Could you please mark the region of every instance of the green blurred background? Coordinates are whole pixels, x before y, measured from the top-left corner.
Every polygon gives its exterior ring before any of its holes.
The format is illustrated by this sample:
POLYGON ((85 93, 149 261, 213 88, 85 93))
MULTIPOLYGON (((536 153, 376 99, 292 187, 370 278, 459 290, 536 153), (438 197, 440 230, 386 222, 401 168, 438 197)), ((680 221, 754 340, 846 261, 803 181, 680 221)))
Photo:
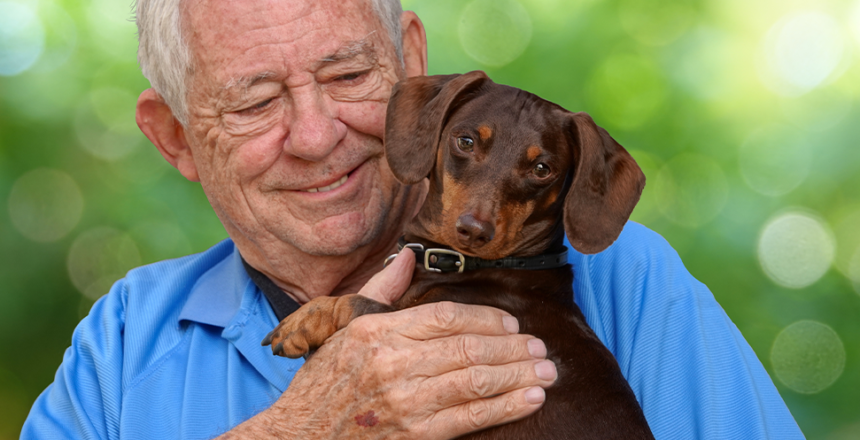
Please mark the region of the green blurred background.
MULTIPOLYGON (((757 353, 808 439, 860 439, 860 150, 857 139, 860 132, 860 0, 406 0, 403 7, 417 11, 428 29, 431 74, 485 70, 498 82, 524 88, 575 111, 587 111, 638 159, 649 180, 633 218, 662 234, 674 246, 693 275, 706 284, 757 353)), ((76 325, 97 298, 131 267, 204 250, 226 236, 198 185, 187 182, 163 160, 134 124, 135 99, 149 85, 137 68, 135 29, 127 0, 0 0, 0 307, 0 438, 15 438, 34 398, 51 382, 76 325)))

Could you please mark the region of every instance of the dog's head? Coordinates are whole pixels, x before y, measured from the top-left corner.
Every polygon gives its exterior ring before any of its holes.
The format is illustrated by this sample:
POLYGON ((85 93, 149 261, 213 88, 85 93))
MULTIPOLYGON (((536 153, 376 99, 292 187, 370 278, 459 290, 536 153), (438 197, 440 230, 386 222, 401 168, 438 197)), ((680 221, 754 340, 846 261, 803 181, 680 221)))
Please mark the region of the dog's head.
POLYGON ((583 253, 599 253, 616 240, 639 198, 645 182, 645 176, 629 154, 585 113, 573 113, 525 91, 493 83, 482 71, 467 74, 408 78, 396 85, 388 107, 385 143, 387 161, 396 178, 405 184, 415 184, 429 176, 430 189, 424 206, 416 218, 428 239, 447 245, 465 254, 491 259, 514 255, 528 255, 542 252, 559 236, 562 226, 574 248, 583 253))

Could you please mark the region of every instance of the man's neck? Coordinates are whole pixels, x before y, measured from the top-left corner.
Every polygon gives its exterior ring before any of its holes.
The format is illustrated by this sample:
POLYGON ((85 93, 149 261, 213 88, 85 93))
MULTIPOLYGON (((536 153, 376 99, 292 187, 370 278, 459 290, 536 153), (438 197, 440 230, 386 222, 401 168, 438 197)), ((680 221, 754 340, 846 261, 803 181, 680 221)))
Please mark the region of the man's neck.
POLYGON ((300 304, 304 304, 317 297, 326 296, 338 296, 358 292, 371 277, 382 268, 382 263, 385 257, 396 251, 396 234, 389 234, 377 243, 366 246, 344 256, 323 256, 305 255, 300 258, 283 258, 275 260, 267 259, 264 264, 256 262, 250 264, 268 277, 281 289, 300 304))

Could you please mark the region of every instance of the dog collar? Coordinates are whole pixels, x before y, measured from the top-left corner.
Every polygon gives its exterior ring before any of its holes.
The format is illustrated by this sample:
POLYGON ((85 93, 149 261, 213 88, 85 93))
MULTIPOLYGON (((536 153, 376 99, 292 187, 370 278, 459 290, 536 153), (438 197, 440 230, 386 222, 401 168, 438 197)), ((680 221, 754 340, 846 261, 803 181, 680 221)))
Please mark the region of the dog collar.
MULTIPOLYGON (((568 265, 567 248, 560 252, 543 254, 530 257, 508 257, 491 260, 468 256, 450 249, 434 248, 427 248, 421 243, 408 243, 403 236, 398 241, 398 252, 409 247, 416 255, 416 261, 423 261, 424 269, 431 272, 446 273, 455 272, 460 273, 471 270, 484 269, 503 269, 501 268, 528 270, 553 269, 568 265)), ((397 255, 394 254, 385 259, 384 266, 388 265, 397 255)))

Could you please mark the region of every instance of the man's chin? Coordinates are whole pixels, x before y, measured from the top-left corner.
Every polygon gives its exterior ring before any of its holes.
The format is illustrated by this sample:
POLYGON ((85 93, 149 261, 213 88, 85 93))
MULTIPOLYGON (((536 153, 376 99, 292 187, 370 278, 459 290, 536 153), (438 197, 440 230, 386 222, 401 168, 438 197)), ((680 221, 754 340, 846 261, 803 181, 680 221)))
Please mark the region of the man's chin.
POLYGON ((340 219, 331 219, 315 227, 312 232, 305 234, 295 234, 285 240, 304 253, 315 256, 342 256, 350 254, 363 247, 379 240, 383 222, 368 222, 364 216, 346 216, 340 219))

